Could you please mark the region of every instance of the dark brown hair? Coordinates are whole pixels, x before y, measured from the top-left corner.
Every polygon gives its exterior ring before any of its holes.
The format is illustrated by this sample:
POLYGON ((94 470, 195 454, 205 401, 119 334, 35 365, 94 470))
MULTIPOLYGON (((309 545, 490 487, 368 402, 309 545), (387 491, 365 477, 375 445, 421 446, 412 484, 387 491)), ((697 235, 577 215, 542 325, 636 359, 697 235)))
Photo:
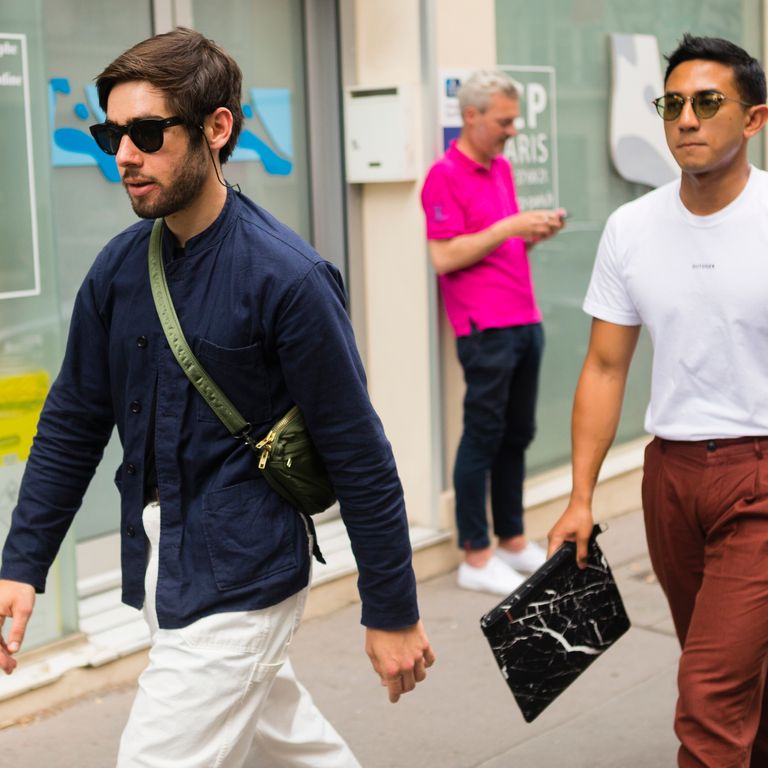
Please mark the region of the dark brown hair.
POLYGON ((137 44, 120 55, 95 79, 101 108, 106 112, 110 92, 118 84, 131 81, 146 81, 163 92, 174 115, 180 117, 187 127, 191 141, 199 141, 202 137, 201 126, 205 117, 220 107, 226 107, 233 115, 233 128, 229 141, 220 151, 220 161, 223 165, 230 156, 238 140, 243 120, 241 101, 242 73, 234 59, 215 43, 194 30, 179 27, 170 32, 149 38, 137 44))

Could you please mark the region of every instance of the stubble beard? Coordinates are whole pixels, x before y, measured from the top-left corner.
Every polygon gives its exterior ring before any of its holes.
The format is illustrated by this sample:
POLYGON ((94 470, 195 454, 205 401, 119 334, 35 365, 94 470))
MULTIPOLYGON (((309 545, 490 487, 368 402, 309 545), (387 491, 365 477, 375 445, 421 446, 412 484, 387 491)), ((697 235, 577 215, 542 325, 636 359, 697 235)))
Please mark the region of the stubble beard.
POLYGON ((132 207, 137 216, 146 219, 162 218, 178 212, 190 206, 200 194, 208 175, 208 158, 201 143, 195 147, 190 147, 181 164, 181 169, 178 174, 167 187, 160 187, 158 195, 152 200, 143 197, 139 198, 130 198, 132 207))

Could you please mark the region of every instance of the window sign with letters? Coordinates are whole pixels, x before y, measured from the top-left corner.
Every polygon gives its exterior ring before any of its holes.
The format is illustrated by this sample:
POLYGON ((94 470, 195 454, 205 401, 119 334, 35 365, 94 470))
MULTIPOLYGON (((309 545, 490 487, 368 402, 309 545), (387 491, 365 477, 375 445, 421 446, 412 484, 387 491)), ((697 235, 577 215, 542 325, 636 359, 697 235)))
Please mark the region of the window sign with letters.
MULTIPOLYGON (((555 208, 559 205, 555 68, 550 66, 509 66, 499 65, 498 69, 509 75, 516 84, 520 97, 520 116, 517 127, 517 135, 507 141, 504 153, 512 165, 519 206, 523 211, 538 208, 555 208)), ((447 149, 451 141, 458 138, 462 124, 458 100, 458 91, 462 83, 473 71, 466 69, 441 70, 439 81, 439 109, 443 150, 447 149)))
POLYGON ((500 66, 499 68, 514 80, 520 94, 520 115, 517 126, 517 135, 508 140, 505 146, 505 154, 513 167, 519 205, 522 210, 559 208, 555 68, 550 66, 500 66))
POLYGON ((26 35, 0 32, 0 122, 3 126, 4 141, 0 145, 0 242, 3 246, 0 261, 0 299, 40 295, 40 272, 30 105, 29 78, 26 35))

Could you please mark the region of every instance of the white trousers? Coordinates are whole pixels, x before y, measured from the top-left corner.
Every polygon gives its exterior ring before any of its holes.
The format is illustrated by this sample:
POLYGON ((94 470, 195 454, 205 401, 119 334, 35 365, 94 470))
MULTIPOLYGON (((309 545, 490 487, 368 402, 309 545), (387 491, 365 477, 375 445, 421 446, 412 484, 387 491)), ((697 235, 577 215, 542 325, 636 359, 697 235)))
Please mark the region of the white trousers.
POLYGON ((214 614, 177 630, 158 629, 155 606, 160 528, 160 506, 153 503, 144 508, 143 519, 149 543, 144 612, 153 637, 148 666, 138 680, 138 691, 121 740, 117 768, 242 768, 253 745, 259 754, 258 768, 361 768, 348 746, 315 706, 308 692, 296 679, 286 653, 303 612, 308 588, 276 605, 263 610, 214 614))

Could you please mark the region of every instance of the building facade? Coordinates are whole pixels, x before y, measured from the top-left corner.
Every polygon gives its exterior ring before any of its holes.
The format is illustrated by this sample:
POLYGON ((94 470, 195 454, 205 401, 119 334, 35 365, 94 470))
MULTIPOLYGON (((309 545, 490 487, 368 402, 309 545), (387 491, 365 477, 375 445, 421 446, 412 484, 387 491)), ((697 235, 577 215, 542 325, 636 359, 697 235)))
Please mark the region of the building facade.
MULTIPOLYGON (((566 207, 570 215, 565 232, 532 250, 531 260, 547 338, 540 399, 538 435, 529 455, 529 505, 568 492, 570 403, 588 339, 589 319, 580 310, 602 226, 611 210, 672 176, 662 143, 663 129, 649 102, 661 93, 662 52, 672 49, 684 31, 729 37, 763 60, 766 12, 764 0, 652 0, 643 4, 614 0, 346 0, 233 0, 213 5, 202 0, 55 0, 4 0, 0 6, 0 444, 0 540, 5 535, 39 410, 60 362, 75 290, 104 242, 134 220, 113 161, 96 149, 86 127, 103 119, 92 82, 96 74, 121 51, 149 35, 180 25, 194 27, 224 45, 244 70, 244 131, 225 176, 306 238, 345 273, 356 334, 368 370, 370 393, 392 442, 403 481, 416 547, 441 553, 420 571, 425 575, 453 564, 451 467, 460 431, 462 383, 451 336, 428 262, 419 192, 426 171, 458 128, 454 89, 464 73, 480 67, 502 67, 521 84, 522 120, 519 134, 506 148, 516 172, 519 196, 526 207, 566 207), (392 125, 401 136, 384 163, 404 161, 389 180, 362 180, 349 170, 354 150, 345 140, 345 117, 371 152, 390 144, 392 125)), ((104 639, 126 653, 146 641, 139 629, 133 636, 124 627, 135 619, 117 608, 119 512, 112 476, 120 461, 120 447, 113 440, 57 562, 29 629, 28 648, 80 633, 93 637, 104 625, 122 640, 104 639)), ((618 442, 626 447, 617 472, 639 467, 650 357, 645 339, 634 362, 618 442)), ((337 574, 349 573, 349 553, 339 544, 337 574)), ((766 146, 754 143, 752 162, 763 168, 766 146)))

